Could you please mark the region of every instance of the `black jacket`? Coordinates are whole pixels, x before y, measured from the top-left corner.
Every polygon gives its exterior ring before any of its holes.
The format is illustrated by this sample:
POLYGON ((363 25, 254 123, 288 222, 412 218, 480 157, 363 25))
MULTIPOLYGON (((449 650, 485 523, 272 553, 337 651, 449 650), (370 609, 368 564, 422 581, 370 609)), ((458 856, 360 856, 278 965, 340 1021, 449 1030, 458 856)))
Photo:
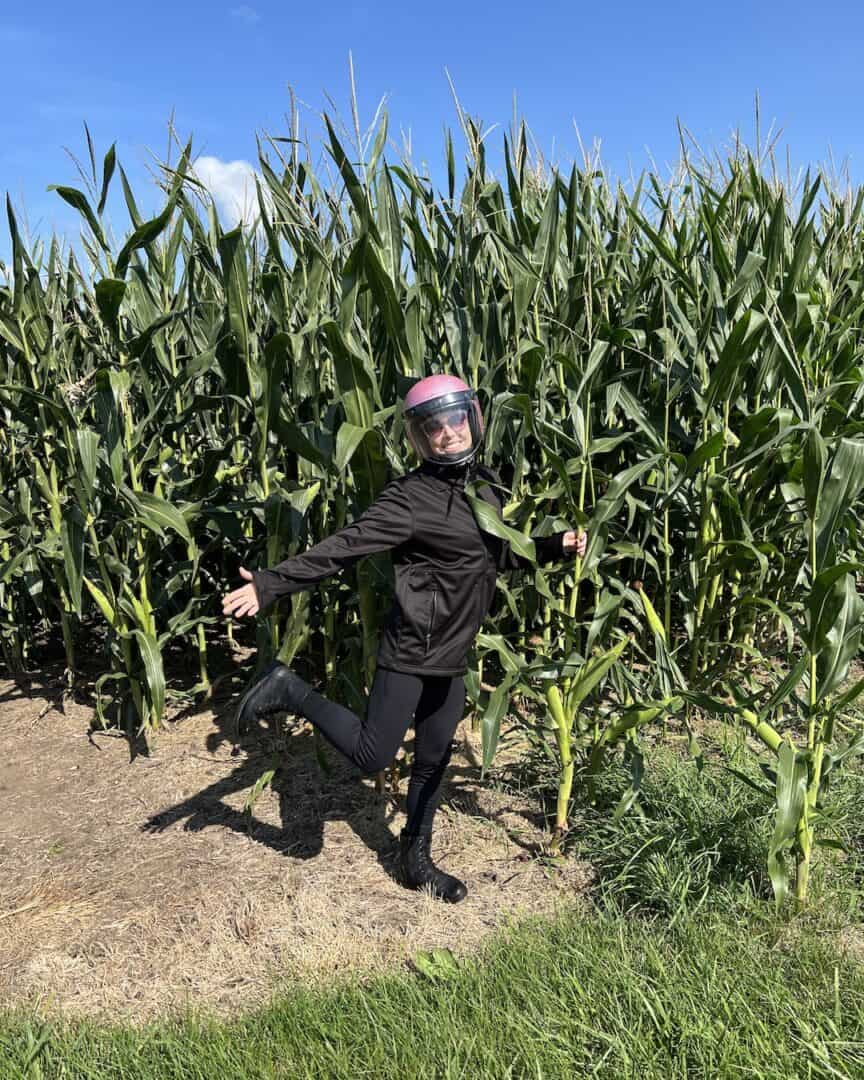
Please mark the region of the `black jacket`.
MULTIPOLYGON (((501 513, 501 501, 495 489, 483 480, 500 483, 496 473, 484 466, 447 468, 426 464, 388 483, 370 507, 359 518, 300 555, 293 556, 271 569, 252 572, 260 608, 264 610, 280 597, 307 589, 367 555, 390 549, 395 573, 395 601, 386 622, 378 653, 378 666, 404 672, 454 676, 466 673, 466 656, 493 601, 498 570, 533 568, 534 564, 514 553, 508 543, 480 530, 464 490, 466 479, 475 479, 477 495, 501 513)), ((547 537, 533 538, 538 563, 545 564, 563 557, 563 531, 547 537)))

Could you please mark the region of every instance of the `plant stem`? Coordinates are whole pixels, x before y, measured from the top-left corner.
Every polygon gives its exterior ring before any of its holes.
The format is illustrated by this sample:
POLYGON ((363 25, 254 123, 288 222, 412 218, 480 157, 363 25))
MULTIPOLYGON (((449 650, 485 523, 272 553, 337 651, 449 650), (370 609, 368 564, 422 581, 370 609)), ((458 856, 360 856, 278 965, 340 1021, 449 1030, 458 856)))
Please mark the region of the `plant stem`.
POLYGON ((556 821, 551 846, 553 851, 560 851, 560 842, 567 829, 567 813, 572 789, 573 771, 573 762, 570 741, 572 718, 567 718, 560 690, 554 685, 547 690, 546 699, 556 727, 556 738, 561 764, 556 810, 556 821))
MULTIPOLYGON (((798 845, 799 850, 796 877, 796 897, 801 904, 805 903, 807 898, 814 833, 812 817, 815 810, 821 781, 821 772, 824 753, 824 717, 817 716, 817 655, 811 651, 809 659, 808 732, 808 749, 810 756, 810 777, 804 805, 797 829, 798 845)), ((809 539, 811 574, 811 586, 816 577, 816 523, 814 514, 810 521, 809 539)))

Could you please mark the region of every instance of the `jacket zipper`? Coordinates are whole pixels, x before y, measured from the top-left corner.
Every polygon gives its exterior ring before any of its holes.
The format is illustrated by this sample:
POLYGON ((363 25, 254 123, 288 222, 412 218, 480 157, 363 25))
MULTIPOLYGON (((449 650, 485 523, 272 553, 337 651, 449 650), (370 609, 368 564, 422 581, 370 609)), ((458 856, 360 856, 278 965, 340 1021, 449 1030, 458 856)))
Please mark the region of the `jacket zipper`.
POLYGON ((432 595, 432 604, 430 617, 426 637, 426 646, 425 651, 427 655, 430 651, 431 639, 437 606, 437 590, 433 590, 432 595))

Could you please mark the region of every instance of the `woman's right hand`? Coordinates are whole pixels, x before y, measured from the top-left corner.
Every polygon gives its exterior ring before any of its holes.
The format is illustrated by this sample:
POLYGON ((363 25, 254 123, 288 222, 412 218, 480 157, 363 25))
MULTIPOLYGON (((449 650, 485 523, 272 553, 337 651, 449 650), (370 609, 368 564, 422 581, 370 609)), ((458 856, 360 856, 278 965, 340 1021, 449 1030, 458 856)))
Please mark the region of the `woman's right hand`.
POLYGON ((229 617, 233 616, 240 617, 248 615, 253 616, 257 614, 259 610, 258 596, 254 586, 252 573, 244 567, 240 567, 240 576, 249 583, 223 596, 223 614, 229 617))

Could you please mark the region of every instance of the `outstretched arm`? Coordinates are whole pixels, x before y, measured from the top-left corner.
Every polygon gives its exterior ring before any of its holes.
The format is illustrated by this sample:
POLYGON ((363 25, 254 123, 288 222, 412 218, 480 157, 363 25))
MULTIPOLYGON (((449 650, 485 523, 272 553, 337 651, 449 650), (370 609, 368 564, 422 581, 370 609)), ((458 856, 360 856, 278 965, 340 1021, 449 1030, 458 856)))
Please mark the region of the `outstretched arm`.
POLYGON ((291 557, 271 569, 241 572, 241 576, 251 583, 227 595, 223 602, 223 613, 228 614, 255 614, 268 608, 280 597, 305 590, 366 556, 396 547, 410 539, 413 531, 413 515, 409 501, 399 481, 392 481, 365 512, 352 523, 323 540, 305 552, 291 557), (254 605, 250 591, 254 592, 254 605))
MULTIPOLYGON (((552 534, 546 537, 532 537, 535 546, 536 564, 541 566, 561 561, 569 557, 584 556, 587 545, 587 534, 583 531, 569 530, 552 534)), ((534 569, 535 563, 517 554, 508 543, 503 542, 497 566, 502 570, 517 569, 534 569)))
MULTIPOLYGON (((517 554, 505 540, 500 540, 497 561, 498 570, 532 569, 537 565, 545 565, 576 556, 584 556, 587 544, 587 534, 582 530, 567 530, 544 537, 531 537, 535 545, 536 563, 517 554)), ((488 469, 487 473, 492 484, 496 486, 501 486, 500 476, 493 470, 488 469)))

